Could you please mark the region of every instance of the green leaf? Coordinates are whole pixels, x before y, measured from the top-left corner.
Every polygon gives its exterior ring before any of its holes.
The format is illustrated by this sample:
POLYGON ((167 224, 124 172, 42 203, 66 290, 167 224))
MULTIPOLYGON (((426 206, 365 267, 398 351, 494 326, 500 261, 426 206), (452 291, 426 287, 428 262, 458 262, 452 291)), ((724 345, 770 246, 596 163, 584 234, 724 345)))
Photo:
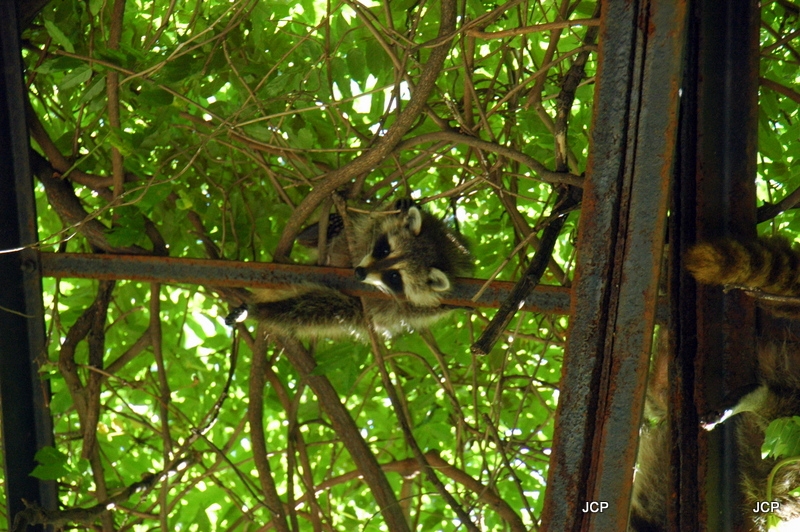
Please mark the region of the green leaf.
POLYGON ((114 209, 115 217, 115 225, 107 234, 107 239, 111 245, 123 247, 135 244, 143 238, 145 233, 145 220, 138 208, 131 206, 122 206, 114 209))
POLYGON ((262 125, 258 124, 249 124, 243 128, 247 135, 257 140, 265 142, 269 142, 275 133, 268 128, 262 125))
POLYGON ((366 64, 370 73, 381 81, 390 71, 391 73, 393 67, 391 61, 382 49, 378 48, 378 49, 371 50, 369 54, 366 54, 366 64))
POLYGON ((34 458, 39 464, 34 469, 31 475, 42 480, 55 480, 66 476, 69 472, 67 466, 68 460, 68 456, 52 447, 42 447, 36 454, 34 458))
POLYGON ((331 373, 335 370, 341 369, 353 364, 353 360, 347 357, 337 356, 325 358, 327 359, 318 360, 317 365, 310 373, 312 375, 327 375, 331 373))
POLYGON ((346 59, 346 63, 352 78, 362 84, 362 89, 367 77, 366 72, 366 59, 364 51, 359 48, 352 48, 347 54, 346 59))
POLYGON ((290 87, 294 82, 296 78, 295 74, 291 72, 287 72, 276 75, 266 86, 265 91, 269 97, 282 96, 288 92, 287 87, 290 87))
POLYGON ((65 76, 60 85, 60 90, 66 90, 81 84, 87 81, 91 78, 92 72, 91 68, 85 64, 81 64, 81 65, 65 76))
POLYGON ((120 50, 101 47, 96 50, 96 55, 105 62, 122 67, 126 66, 131 62, 128 56, 124 52, 120 50))
POLYGON ((176 202, 176 206, 181 210, 188 210, 193 207, 194 203, 190 197, 186 193, 182 191, 177 191, 180 197, 176 202))
POLYGON ((67 51, 71 53, 75 53, 75 49, 72 43, 66 35, 57 27, 55 23, 49 20, 45 20, 44 24, 47 31, 53 39, 67 51))
POLYGON ((58 58, 46 61, 37 67, 36 68, 37 73, 48 74, 56 72, 69 72, 85 64, 85 62, 78 59, 67 57, 58 57, 58 58))
POLYGON ((82 104, 86 103, 90 101, 101 94, 105 90, 106 84, 106 76, 98 76, 97 80, 89 87, 80 98, 79 103, 82 104))
POLYGON ((166 83, 174 83, 180 81, 184 81, 198 73, 198 68, 200 64, 196 59, 189 54, 184 54, 168 62, 164 68, 160 70, 160 74, 166 83))
POLYGON ((800 416, 795 416, 791 417, 781 418, 772 421, 765 431, 765 440, 762 446, 762 456, 772 456, 776 458, 796 456, 800 456, 800 416))
POLYGON ((154 207, 166 199, 172 191, 172 185, 169 183, 154 183, 147 187, 145 194, 137 201, 137 206, 145 212, 149 211, 154 207))
POLYGON ((315 141, 316 140, 314 134, 307 128, 301 128, 297 133, 296 139, 297 141, 297 147, 303 149, 308 149, 314 147, 315 141))
POLYGON ((117 129, 112 129, 107 137, 107 141, 113 146, 118 149, 123 156, 128 156, 133 153, 134 148, 126 134, 117 129))
POLYGON ((341 58, 335 57, 330 60, 330 67, 332 78, 336 83, 340 91, 345 98, 352 98, 352 93, 349 78, 349 73, 346 62, 341 58))
POLYGON ((172 104, 174 100, 174 96, 170 93, 160 88, 145 89, 140 93, 138 98, 140 103, 150 106, 159 107, 168 106, 172 104))

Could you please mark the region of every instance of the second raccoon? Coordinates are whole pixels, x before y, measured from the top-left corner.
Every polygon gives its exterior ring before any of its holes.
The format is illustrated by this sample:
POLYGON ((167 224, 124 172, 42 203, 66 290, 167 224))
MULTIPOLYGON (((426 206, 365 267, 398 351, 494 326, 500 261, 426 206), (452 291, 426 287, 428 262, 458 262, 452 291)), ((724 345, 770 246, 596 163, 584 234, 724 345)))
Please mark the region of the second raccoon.
MULTIPOLYGON (((286 289, 256 291, 252 301, 231 313, 226 320, 229 325, 241 320, 244 313, 268 325, 272 331, 302 338, 319 337, 335 338, 364 332, 364 311, 373 322, 377 330, 389 334, 428 326, 445 315, 449 310, 441 305, 441 297, 450 290, 455 277, 471 273, 472 258, 462 238, 441 220, 419 208, 412 200, 404 199, 395 202, 395 212, 353 216, 354 253, 361 258, 354 272, 358 279, 392 295, 392 300, 366 300, 363 311, 360 299, 319 284, 308 284, 286 289)), ((332 224, 334 231, 329 231, 330 239, 327 263, 333 266, 351 266, 351 259, 341 225, 332 224)))
MULTIPOLYGON (((746 505, 741 511, 746 520, 750 519, 757 530, 767 530, 766 514, 752 512, 757 503, 767 502, 766 487, 771 470, 779 460, 772 458, 762 459, 760 452, 767 426, 775 419, 800 415, 800 344, 784 341, 761 341, 755 354, 758 362, 758 388, 740 399, 728 412, 713 421, 720 422, 735 414, 740 468, 739 478, 746 505)), ((716 285, 732 285, 743 288, 756 289, 777 296, 800 296, 800 253, 785 239, 776 237, 747 241, 729 239, 699 244, 691 248, 685 256, 686 267, 699 283, 716 285)), ((666 531, 667 486, 664 480, 664 464, 668 461, 669 441, 666 423, 666 339, 661 337, 648 387, 646 406, 646 419, 640 431, 640 443, 630 520, 629 531, 642 532, 666 531)), ((782 522, 800 520, 800 498, 791 493, 800 486, 800 463, 791 463, 779 469, 773 480, 772 501, 779 504, 775 514, 782 522)), ((766 301, 762 306, 776 314, 796 318, 800 315, 800 307, 766 301)), ((715 424, 705 424, 708 430, 715 424)))

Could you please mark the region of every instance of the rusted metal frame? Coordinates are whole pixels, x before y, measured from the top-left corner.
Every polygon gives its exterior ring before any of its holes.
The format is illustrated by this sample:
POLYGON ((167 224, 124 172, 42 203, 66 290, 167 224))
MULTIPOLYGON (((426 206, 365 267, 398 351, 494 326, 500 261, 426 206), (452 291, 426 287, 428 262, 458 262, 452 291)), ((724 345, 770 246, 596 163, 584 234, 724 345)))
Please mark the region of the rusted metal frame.
POLYGON ((694 404, 696 336, 696 285, 682 266, 682 255, 695 239, 696 188, 694 176, 697 158, 697 86, 698 82, 697 61, 697 40, 698 26, 693 3, 688 23, 683 89, 679 114, 680 129, 669 225, 668 286, 669 316, 666 328, 671 339, 668 366, 668 440, 670 444, 664 478, 669 493, 675 495, 668 498, 665 518, 668 529, 692 531, 699 530, 700 500, 702 489, 698 482, 698 439, 700 435, 700 420, 694 404))
MULTIPOLYGON (((614 320, 609 319, 606 346, 610 371, 606 397, 600 396, 600 430, 595 432, 595 446, 590 474, 595 476, 590 501, 608 501, 608 511, 587 514, 587 530, 624 530, 627 526, 632 480, 644 403, 656 310, 670 188, 678 129, 679 90, 681 85, 686 28, 687 1, 655 0, 640 5, 641 43, 636 42, 643 55, 640 72, 634 73, 641 76, 638 116, 630 115, 628 144, 625 173, 632 172, 627 219, 620 223, 617 250, 623 250, 615 256, 615 268, 621 267, 618 304, 609 311, 617 313, 614 320)), ((634 64, 637 69, 640 64, 638 59, 634 64)))
POLYGON ((726 423, 709 434, 697 429, 697 415, 719 409, 755 380, 756 370, 753 302, 742 293, 723 294, 719 289, 697 286, 681 271, 680 251, 695 241, 730 236, 750 239, 756 235, 755 185, 757 140, 758 44, 760 13, 756 0, 733 0, 726 2, 699 0, 693 4, 682 117, 680 189, 674 213, 676 218, 673 242, 677 280, 671 291, 677 306, 672 323, 678 351, 670 369, 669 410, 677 414, 670 419, 677 476, 670 485, 677 493, 675 506, 668 511, 669 523, 677 530, 751 530, 752 523, 743 523, 735 451, 734 423, 726 423))
MULTIPOLYGON (((354 296, 386 298, 391 297, 355 279, 352 269, 280 264, 130 255, 40 253, 43 276, 63 278, 88 278, 106 280, 131 280, 169 284, 187 284, 227 287, 277 288, 303 283, 316 283, 335 288, 354 296)), ((476 302, 471 299, 485 283, 482 279, 457 279, 452 291, 442 303, 453 306, 498 308, 514 287, 515 283, 502 281, 493 281, 476 302)), ((570 289, 553 286, 539 286, 532 295, 525 300, 524 309, 539 313, 568 314, 570 302, 570 289)))
POLYGON ((663 0, 638 3, 612 0, 603 4, 593 134, 580 227, 570 334, 564 359, 561 391, 541 530, 626 530, 634 461, 649 362, 671 169, 677 128, 677 108, 686 3, 663 0), (589 504, 608 503, 602 512, 592 512, 589 504))
POLYGON ((569 337, 563 363, 559 402, 556 413, 553 446, 549 467, 541 530, 566 531, 579 530, 581 525, 580 503, 585 497, 594 427, 592 416, 596 409, 599 391, 600 357, 605 341, 605 326, 611 287, 611 264, 618 213, 621 162, 631 80, 630 65, 634 55, 633 37, 636 33, 636 5, 610 1, 602 9, 597 81, 595 92, 592 138, 578 239, 578 254, 573 285, 573 299, 569 337))
MULTIPOLYGON (((36 479, 29 475, 35 466, 34 455, 41 447, 53 445, 52 423, 49 411, 49 385, 39 377, 40 357, 46 358, 41 279, 36 251, 28 250, 0 254, 0 273, 4 281, 0 293, 0 401, 2 405, 2 429, 7 517, 10 525, 18 513, 24 509, 23 499, 49 510, 56 510, 58 502, 55 482, 36 479)), ((28 155, 28 136, 25 123, 24 104, 26 93, 22 75, 15 2, 0 2, 0 126, 0 249, 14 249, 37 241, 35 204, 28 155)))

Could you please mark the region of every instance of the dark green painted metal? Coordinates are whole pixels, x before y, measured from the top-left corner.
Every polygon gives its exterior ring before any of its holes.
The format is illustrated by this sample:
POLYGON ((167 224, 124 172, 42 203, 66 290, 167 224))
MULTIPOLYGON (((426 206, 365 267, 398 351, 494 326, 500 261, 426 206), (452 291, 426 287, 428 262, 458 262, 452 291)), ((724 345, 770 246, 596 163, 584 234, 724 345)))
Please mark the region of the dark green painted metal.
MULTIPOLYGON (((0 275, 3 281, 0 291, 0 397, 4 460, 4 488, 6 492, 7 517, 10 525, 17 513, 25 508, 23 499, 49 510, 55 510, 58 504, 55 482, 41 481, 29 475, 35 466, 34 455, 38 449, 54 444, 49 407, 49 386, 40 377, 38 372, 40 357, 46 357, 41 281, 38 268, 37 253, 30 248, 19 251, 0 254, 0 275)), ((28 158, 29 148, 24 109, 26 91, 23 81, 14 1, 2 1, 0 8, 0 249, 15 249, 37 242, 35 203, 28 158)))

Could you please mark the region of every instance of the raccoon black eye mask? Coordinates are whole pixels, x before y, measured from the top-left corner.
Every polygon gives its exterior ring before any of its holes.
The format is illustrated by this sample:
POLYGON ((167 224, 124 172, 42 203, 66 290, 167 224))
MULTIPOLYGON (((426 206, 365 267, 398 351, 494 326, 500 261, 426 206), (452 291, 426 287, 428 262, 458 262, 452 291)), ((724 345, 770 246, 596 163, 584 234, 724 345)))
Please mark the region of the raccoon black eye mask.
MULTIPOLYGON (((358 280, 372 285, 393 296, 391 300, 368 300, 363 309, 359 299, 322 285, 310 284, 288 288, 255 291, 250 302, 232 311, 225 321, 230 325, 251 317, 264 323, 275 332, 303 338, 357 336, 364 332, 364 312, 379 332, 389 334, 426 327, 445 316, 450 310, 441 306, 441 299, 450 289, 456 277, 469 275, 474 262, 462 238, 439 219, 423 210, 410 199, 396 201, 394 212, 352 216, 354 247, 358 261, 354 273, 358 280)), ((341 224, 334 214, 329 224, 327 265, 350 268, 352 262, 341 224)), ((313 243, 314 226, 303 232, 302 237, 313 243)))

